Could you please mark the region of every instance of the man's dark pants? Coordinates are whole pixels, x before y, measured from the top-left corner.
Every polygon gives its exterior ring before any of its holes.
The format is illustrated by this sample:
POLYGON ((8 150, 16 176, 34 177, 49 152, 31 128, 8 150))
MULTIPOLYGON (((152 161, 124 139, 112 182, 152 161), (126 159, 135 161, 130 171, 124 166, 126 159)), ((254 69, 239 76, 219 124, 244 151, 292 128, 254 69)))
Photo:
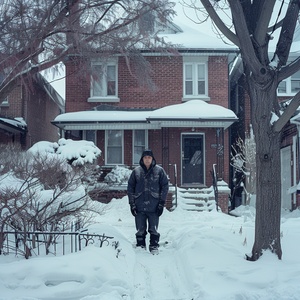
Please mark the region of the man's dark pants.
POLYGON ((160 235, 157 231, 158 226, 159 222, 159 217, 156 212, 138 212, 136 218, 135 216, 135 221, 137 233, 136 234, 137 246, 140 247, 146 247, 145 236, 146 238, 147 232, 147 221, 148 223, 148 231, 150 235, 150 241, 149 250, 154 249, 159 247, 159 239, 160 235))

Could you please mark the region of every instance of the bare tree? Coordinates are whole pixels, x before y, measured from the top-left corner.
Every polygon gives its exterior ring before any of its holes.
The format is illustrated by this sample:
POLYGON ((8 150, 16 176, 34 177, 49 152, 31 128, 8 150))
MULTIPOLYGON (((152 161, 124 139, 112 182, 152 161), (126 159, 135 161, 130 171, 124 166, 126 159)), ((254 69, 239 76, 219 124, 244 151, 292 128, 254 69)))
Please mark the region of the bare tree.
POLYGON ((269 249, 281 259, 282 255, 280 236, 281 195, 280 160, 280 138, 283 127, 293 115, 300 102, 300 93, 296 94, 287 109, 281 115, 277 97, 277 88, 279 83, 300 69, 300 57, 290 61, 289 56, 294 33, 299 15, 299 1, 253 0, 229 0, 225 1, 209 0, 202 0, 198 1, 183 1, 187 5, 196 9, 198 16, 203 16, 202 21, 209 17, 220 34, 240 49, 251 107, 251 117, 256 143, 256 166, 257 170, 256 185, 257 189, 256 212, 255 239, 251 256, 247 259, 255 261, 262 255, 264 250, 269 249), (271 40, 277 46, 273 59, 269 58, 271 40), (277 114, 276 122, 271 122, 271 113, 277 114), (223 15, 228 17, 225 22, 223 15), (283 7, 288 4, 288 8, 283 7))
POLYGON ((0 81, 0 98, 4 99, 20 80, 28 83, 35 73, 52 67, 75 55, 79 61, 84 62, 81 69, 87 66, 86 59, 96 57, 121 53, 130 59, 135 58, 140 62, 142 56, 138 56, 137 47, 149 49, 162 45, 162 40, 157 37, 159 29, 154 20, 158 20, 159 24, 164 24, 168 16, 173 13, 172 6, 168 0, 109 0, 105 1, 91 0, 57 0, 53 1, 41 0, 1 0, 0 5, 1 16, 0 21, 0 67, 2 71, 0 81))

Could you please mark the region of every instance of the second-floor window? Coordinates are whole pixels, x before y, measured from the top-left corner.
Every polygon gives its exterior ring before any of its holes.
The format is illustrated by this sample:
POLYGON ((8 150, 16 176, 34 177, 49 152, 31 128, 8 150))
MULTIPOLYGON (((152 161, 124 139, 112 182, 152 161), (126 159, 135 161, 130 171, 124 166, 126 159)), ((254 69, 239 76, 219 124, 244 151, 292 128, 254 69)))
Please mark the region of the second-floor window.
POLYGON ((202 63, 185 63, 184 66, 184 97, 195 97, 200 96, 207 95, 207 79, 206 64, 202 63))
POLYGON ((286 79, 279 83, 278 88, 277 90, 279 95, 282 94, 295 94, 300 91, 300 71, 298 71, 290 77, 286 79))
POLYGON ((92 68, 93 68, 92 80, 91 89, 91 97, 116 97, 117 95, 117 64, 115 63, 108 63, 106 64, 93 64, 92 68))

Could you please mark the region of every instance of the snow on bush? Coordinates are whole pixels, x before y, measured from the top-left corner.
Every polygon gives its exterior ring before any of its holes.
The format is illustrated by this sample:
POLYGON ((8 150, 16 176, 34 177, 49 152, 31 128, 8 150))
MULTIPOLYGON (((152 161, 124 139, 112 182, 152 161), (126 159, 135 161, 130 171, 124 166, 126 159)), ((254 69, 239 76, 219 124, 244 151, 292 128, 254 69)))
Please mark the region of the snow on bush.
POLYGON ((115 166, 110 173, 109 173, 105 176, 104 181, 109 184, 115 184, 119 185, 123 184, 127 184, 129 178, 132 171, 125 167, 117 166, 115 166))
POLYGON ((57 143, 55 142, 42 141, 38 142, 31 147, 28 152, 34 155, 48 156, 50 154, 55 155, 59 155, 67 160, 71 164, 74 166, 78 166, 83 165, 87 163, 92 163, 101 155, 101 151, 93 142, 84 140, 75 141, 68 139, 61 138, 57 143))

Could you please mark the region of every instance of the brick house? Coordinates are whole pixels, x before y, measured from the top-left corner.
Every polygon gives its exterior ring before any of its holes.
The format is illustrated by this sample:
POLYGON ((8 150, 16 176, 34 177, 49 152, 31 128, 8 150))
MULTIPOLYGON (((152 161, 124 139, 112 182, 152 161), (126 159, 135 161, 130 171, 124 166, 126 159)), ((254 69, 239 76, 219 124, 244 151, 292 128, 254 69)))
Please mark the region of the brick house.
MULTIPOLYGON (((155 91, 139 86, 137 81, 129 72, 125 58, 119 55, 108 61, 97 60, 89 62, 94 70, 99 69, 100 76, 94 77, 78 76, 76 57, 71 57, 65 62, 66 74, 66 113, 56 117, 52 123, 61 129, 62 136, 66 138, 92 140, 103 151, 98 164, 108 170, 117 165, 124 165, 132 168, 138 164, 142 150, 148 147, 153 150, 157 163, 163 166, 170 178, 172 184, 176 183, 182 187, 209 187, 213 184, 211 172, 215 163, 219 179, 229 182, 229 161, 230 157, 229 128, 238 118, 229 108, 228 75, 229 64, 236 54, 236 49, 224 44, 213 35, 209 36, 204 32, 199 32, 187 25, 189 21, 185 16, 186 23, 181 23, 182 17, 166 28, 165 38, 175 44, 181 43, 177 54, 157 53, 144 51, 142 53, 151 66, 152 71, 151 75, 156 87, 155 91), (175 164, 177 171, 177 179, 175 175, 175 164)), ((191 26, 196 26, 191 20, 191 26)))
POLYGON ((35 143, 39 141, 45 140, 54 142, 58 140, 59 136, 58 135, 59 131, 50 123, 59 113, 64 112, 64 100, 51 86, 42 75, 37 74, 34 79, 30 87, 31 88, 26 88, 22 82, 9 94, 9 96, 0 103, 0 143, 14 143, 20 145, 23 149, 27 149, 35 143))

